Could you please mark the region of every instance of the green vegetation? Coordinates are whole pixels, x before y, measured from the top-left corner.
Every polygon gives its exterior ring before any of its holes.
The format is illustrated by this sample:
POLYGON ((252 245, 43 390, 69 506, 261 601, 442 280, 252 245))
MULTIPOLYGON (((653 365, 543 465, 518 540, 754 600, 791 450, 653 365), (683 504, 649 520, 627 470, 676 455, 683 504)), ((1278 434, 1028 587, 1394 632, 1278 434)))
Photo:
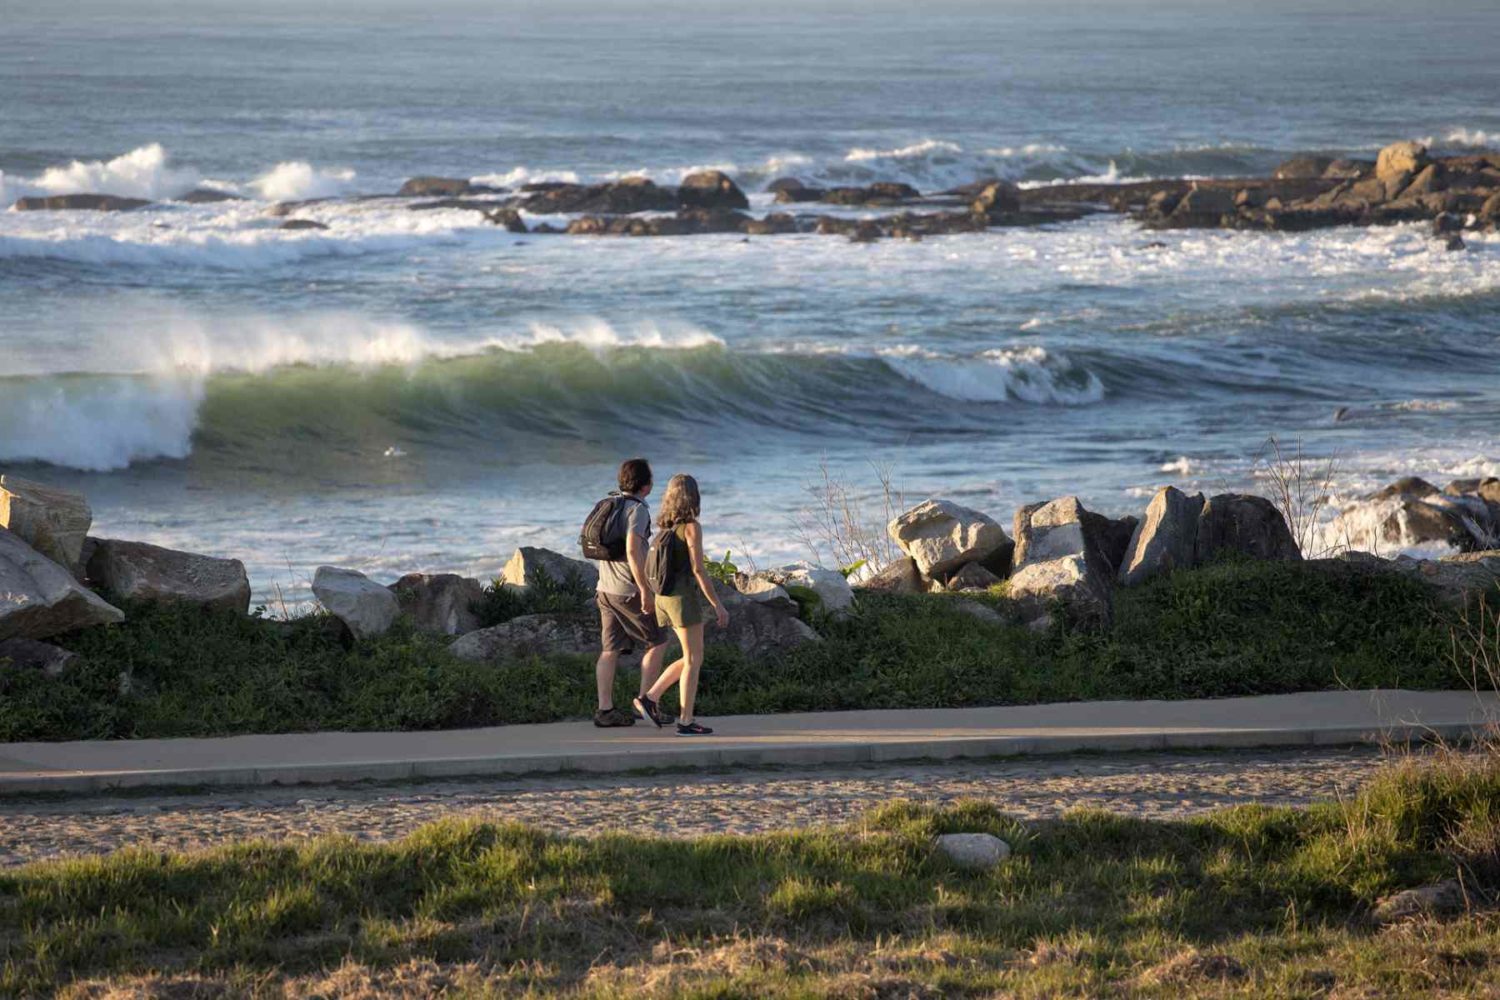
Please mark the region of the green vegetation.
MULTIPOLYGON (((1342 571, 1339 567, 1277 563, 1222 563, 1119 591, 1114 626, 1101 632, 1057 622, 1046 632, 978 619, 964 609, 971 599, 946 596, 865 596, 853 616, 838 622, 812 616, 826 640, 794 651, 775 664, 751 662, 731 648, 711 646, 698 703, 707 714, 1037 703, 1082 699, 1207 697, 1355 687, 1449 688, 1465 684, 1450 660, 1457 613, 1443 607, 1420 584, 1392 575, 1342 571)), ((65 637, 83 661, 62 679, 0 668, 0 741, 297 731, 427 729, 586 718, 594 706, 592 659, 562 656, 496 665, 463 663, 446 654, 446 642, 399 627, 381 640, 346 648, 333 621, 319 616, 288 622, 203 613, 193 608, 131 605, 126 624, 65 637)), ((564 585, 516 592, 494 587, 483 610, 491 622, 538 610, 577 609, 584 593, 564 585)), ((996 594, 983 601, 1004 611, 1007 600, 996 594)), ((636 682, 622 670, 620 698, 636 682)))
POLYGON ((331 838, 295 847, 250 842, 191 856, 127 850, 105 858, 40 864, 0 873, 0 995, 179 996, 553 995, 587 997, 928 997, 1489 996, 1500 986, 1500 918, 1484 906, 1500 875, 1500 761, 1493 754, 1395 766, 1356 798, 1303 811, 1242 806, 1186 822, 1141 821, 1089 811, 1026 827, 977 802, 936 810, 895 802, 853 826, 771 835, 672 840, 614 834, 590 840, 561 838, 516 825, 441 823, 384 847, 331 838), (1382 927, 1371 916, 1375 902, 1389 892, 1456 877, 1466 886, 1469 914, 1382 927), (956 870, 932 846, 934 834, 988 831, 1013 843, 1014 856, 988 873, 956 870))

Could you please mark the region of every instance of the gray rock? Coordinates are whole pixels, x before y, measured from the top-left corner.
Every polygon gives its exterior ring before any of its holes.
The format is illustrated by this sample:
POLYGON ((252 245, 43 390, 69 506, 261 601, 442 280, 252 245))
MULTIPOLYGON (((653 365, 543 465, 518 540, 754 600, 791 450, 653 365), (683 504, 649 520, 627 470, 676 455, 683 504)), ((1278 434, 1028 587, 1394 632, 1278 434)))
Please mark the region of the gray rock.
POLYGON ((908 556, 904 556, 862 578, 857 578, 856 588, 864 590, 914 594, 925 592, 926 588, 915 560, 908 556))
POLYGON ((823 610, 835 614, 845 613, 854 601, 854 594, 845 577, 837 571, 814 566, 805 561, 755 573, 755 577, 777 585, 782 588, 799 587, 811 590, 818 595, 823 610))
POLYGON ((994 608, 973 600, 961 600, 955 603, 955 609, 985 624, 1002 625, 1006 623, 1006 618, 994 608))
POLYGON ((758 576, 754 577, 738 573, 735 580, 735 588, 743 595, 758 604, 763 604, 785 613, 793 615, 798 615, 798 606, 796 602, 784 588, 778 584, 758 576))
POLYGON ((924 577, 941 578, 968 563, 985 560, 1010 541, 1003 528, 987 515, 949 501, 936 499, 927 501, 893 519, 888 526, 888 533, 906 555, 910 556, 924 577))
POLYGON ((528 546, 519 547, 501 572, 503 582, 519 587, 529 586, 535 574, 540 573, 554 583, 563 584, 576 579, 580 585, 592 590, 596 587, 598 580, 598 570, 592 562, 571 558, 550 550, 528 546))
POLYGON ((15 638, 41 639, 90 626, 117 623, 124 620, 124 614, 81 585, 71 572, 37 552, 11 531, 0 529, 0 640, 15 638))
POLYGON ((408 616, 418 630, 447 635, 461 635, 477 630, 481 624, 473 606, 484 598, 484 587, 478 580, 453 574, 427 574, 413 573, 402 577, 388 588, 396 597, 401 613, 408 616))
POLYGON ((79 655, 53 645, 23 638, 14 638, 0 641, 0 668, 8 664, 11 668, 40 670, 49 677, 61 676, 79 655))
POLYGON ((1125 585, 1138 584, 1158 574, 1195 565, 1198 524, 1205 501, 1201 492, 1190 496, 1169 485, 1159 490, 1147 507, 1144 519, 1137 525, 1117 574, 1119 582, 1125 585))
POLYGON ((81 493, 53 487, 8 475, 0 475, 0 527, 6 528, 39 553, 76 574, 80 571, 82 550, 91 522, 92 514, 87 500, 81 493))
POLYGON ((418 176, 406 180, 397 193, 397 197, 455 197, 483 193, 497 193, 504 189, 481 185, 474 185, 467 179, 430 176, 418 176))
POLYGON ((732 643, 752 659, 776 655, 821 638, 809 625, 790 613, 768 604, 755 602, 732 587, 715 581, 716 591, 729 616, 728 629, 718 630, 711 621, 706 630, 707 642, 732 643))
POLYGON ((1095 571, 1113 575, 1113 565, 1105 553, 1104 534, 1110 523, 1107 519, 1089 512, 1076 497, 1069 496, 1042 503, 1026 505, 1016 512, 1013 526, 1015 541, 1012 575, 1031 565, 1073 555, 1085 556, 1095 571))
POLYGON ((979 871, 992 869, 1011 856, 1010 844, 988 833, 956 833, 939 835, 936 839, 936 847, 953 865, 962 869, 979 871))
POLYGON ((1066 605, 1071 616, 1107 625, 1112 618, 1112 595, 1109 574, 1090 564, 1085 555, 1066 555, 1046 562, 1032 562, 1011 575, 1009 593, 1025 620, 1034 621, 1046 615, 1054 601, 1066 605))
POLYGON ((360 640, 381 635, 389 630, 400 610, 397 598, 390 590, 356 571, 323 565, 316 570, 312 586, 314 595, 326 610, 344 624, 355 638, 360 640))
POLYGON ((955 592, 967 590, 986 590, 1002 582, 1001 578, 978 563, 969 563, 958 570, 946 581, 945 590, 955 592))
POLYGON ((1381 899, 1375 907, 1374 916, 1378 922, 1390 923, 1421 916, 1438 916, 1456 913, 1466 909, 1465 893, 1457 880, 1446 880, 1430 885, 1401 891, 1381 899))
POLYGON ((1209 499, 1205 504, 1200 517, 1196 544, 1197 558, 1200 563, 1209 561, 1226 552, 1236 552, 1256 559, 1297 561, 1301 559, 1300 550, 1281 514, 1269 500, 1257 496, 1237 494, 1220 494, 1209 499))
POLYGON ((522 616, 492 627, 469 632, 456 640, 448 647, 451 654, 461 659, 479 662, 495 662, 524 659, 534 656, 561 655, 584 655, 598 652, 600 648, 599 620, 595 616, 573 613, 569 614, 538 614, 522 616))
POLYGON ((1391 572, 1406 576, 1432 587, 1445 602, 1461 606, 1473 595, 1485 594, 1500 584, 1500 550, 1459 554, 1435 560, 1417 559, 1402 555, 1394 559, 1383 559, 1369 553, 1352 552, 1328 561, 1354 565, 1366 571, 1391 572))
POLYGON ((125 599, 162 601, 172 600, 248 613, 251 590, 244 565, 240 560, 219 558, 173 550, 144 543, 106 539, 92 539, 91 552, 87 565, 88 578, 114 596, 125 599))

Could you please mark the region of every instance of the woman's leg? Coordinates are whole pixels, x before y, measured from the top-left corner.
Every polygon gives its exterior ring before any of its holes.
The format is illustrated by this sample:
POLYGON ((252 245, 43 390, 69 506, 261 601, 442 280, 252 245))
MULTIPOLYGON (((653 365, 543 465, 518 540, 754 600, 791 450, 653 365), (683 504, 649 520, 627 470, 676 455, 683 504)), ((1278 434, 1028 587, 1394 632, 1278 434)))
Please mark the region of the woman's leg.
POLYGON ((681 684, 679 692, 680 710, 678 721, 680 725, 691 723, 694 719, 694 710, 700 670, 704 655, 704 624, 698 624, 676 629, 683 650, 681 684))
POLYGON ((656 681, 646 694, 653 702, 659 702, 665 693, 682 675, 686 665, 685 656, 675 661, 663 670, 656 681))

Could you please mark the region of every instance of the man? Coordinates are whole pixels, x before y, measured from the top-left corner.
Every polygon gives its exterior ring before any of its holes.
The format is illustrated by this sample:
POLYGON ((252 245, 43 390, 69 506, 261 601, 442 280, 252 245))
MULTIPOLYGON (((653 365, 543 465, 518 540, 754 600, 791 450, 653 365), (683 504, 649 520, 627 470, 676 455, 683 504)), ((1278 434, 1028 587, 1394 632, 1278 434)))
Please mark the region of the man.
POLYGON ((599 575, 596 596, 601 618, 602 651, 595 666, 598 704, 593 723, 600 728, 631 726, 636 721, 633 711, 617 709, 613 704, 614 683, 620 656, 640 648, 645 650, 641 664, 640 693, 647 693, 658 678, 666 652, 667 633, 657 625, 653 594, 646 580, 646 563, 651 525, 650 512, 645 500, 652 490, 652 471, 646 459, 625 460, 618 472, 618 489, 624 503, 625 547, 623 560, 597 560, 599 575))

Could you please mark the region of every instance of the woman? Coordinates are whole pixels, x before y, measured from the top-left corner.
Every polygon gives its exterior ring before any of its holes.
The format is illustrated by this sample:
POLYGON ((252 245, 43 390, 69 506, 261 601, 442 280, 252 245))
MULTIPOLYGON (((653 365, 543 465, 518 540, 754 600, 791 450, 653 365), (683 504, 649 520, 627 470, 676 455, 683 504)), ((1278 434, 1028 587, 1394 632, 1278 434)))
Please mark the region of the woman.
POLYGON ((662 501, 657 523, 662 532, 656 544, 673 546, 671 555, 674 582, 667 592, 656 595, 655 604, 659 624, 674 629, 684 655, 664 670, 648 693, 634 700, 636 711, 659 727, 665 725, 657 703, 672 684, 680 681, 679 700, 681 709, 677 721, 677 736, 704 736, 714 731, 694 721, 695 700, 704 652, 704 625, 711 610, 719 628, 727 627, 728 615, 705 568, 701 527, 698 521, 701 500, 698 484, 693 477, 680 474, 671 478, 662 501))

